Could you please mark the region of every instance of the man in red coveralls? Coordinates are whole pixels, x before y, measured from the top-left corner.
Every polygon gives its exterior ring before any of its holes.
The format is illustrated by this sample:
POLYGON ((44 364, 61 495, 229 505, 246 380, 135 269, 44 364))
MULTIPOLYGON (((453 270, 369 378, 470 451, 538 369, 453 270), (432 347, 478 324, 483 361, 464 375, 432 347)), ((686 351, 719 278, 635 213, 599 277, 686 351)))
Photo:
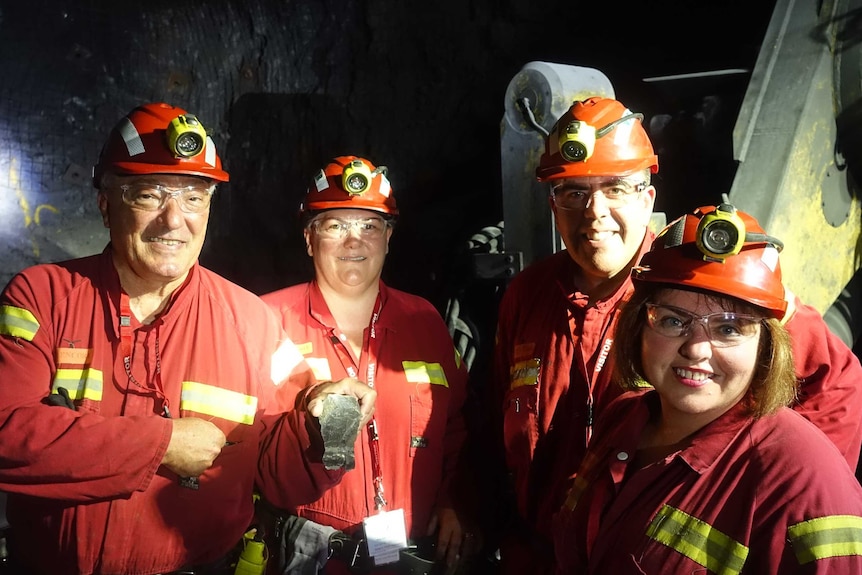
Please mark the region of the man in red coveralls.
MULTIPOLYGON (((607 402, 621 392, 610 380, 609 352, 613 344, 617 307, 631 292, 630 270, 650 247, 654 236, 648 227, 656 192, 649 179, 658 169, 657 157, 638 115, 614 99, 592 98, 574 103, 550 131, 537 173, 538 180, 550 183, 549 203, 566 249, 532 265, 513 279, 500 304, 492 386, 494 408, 501 410, 495 432, 503 449, 514 508, 501 536, 500 550, 503 573, 549 573, 553 571, 550 532, 551 516, 558 508, 588 444, 593 424, 607 402)), ((862 443, 862 368, 853 353, 831 333, 818 312, 789 295, 790 310, 784 320, 792 335, 797 374, 801 382, 799 400, 793 407, 821 428, 841 451, 853 470, 857 464, 862 443)))
POLYGON ((259 298, 198 265, 216 183, 228 181, 213 143, 196 117, 168 104, 147 104, 134 109, 112 130, 93 172, 100 210, 111 241, 100 255, 28 268, 11 280, 0 298, 0 487, 7 492, 12 558, 31 574, 220 574, 230 572, 230 554, 252 521, 254 482, 267 497, 288 506, 313 500, 342 477, 344 470, 328 470, 315 461, 311 445, 319 442, 314 416, 321 414, 323 399, 330 393, 356 395, 366 418, 370 418, 376 393, 353 379, 321 384, 309 393, 306 410, 291 411, 280 395, 282 381, 311 382, 312 374, 297 348, 284 336, 277 319, 259 298))

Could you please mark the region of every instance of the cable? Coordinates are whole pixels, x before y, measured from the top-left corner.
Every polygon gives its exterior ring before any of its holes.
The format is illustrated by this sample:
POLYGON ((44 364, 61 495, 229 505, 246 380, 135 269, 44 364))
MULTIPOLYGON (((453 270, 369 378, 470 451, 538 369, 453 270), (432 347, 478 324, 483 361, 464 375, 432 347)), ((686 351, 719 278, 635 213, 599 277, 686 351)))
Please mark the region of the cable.
POLYGON ((521 111, 524 118, 531 127, 546 137, 550 134, 548 131, 536 121, 534 114, 530 106, 530 102, 527 97, 523 97, 515 101, 521 111))

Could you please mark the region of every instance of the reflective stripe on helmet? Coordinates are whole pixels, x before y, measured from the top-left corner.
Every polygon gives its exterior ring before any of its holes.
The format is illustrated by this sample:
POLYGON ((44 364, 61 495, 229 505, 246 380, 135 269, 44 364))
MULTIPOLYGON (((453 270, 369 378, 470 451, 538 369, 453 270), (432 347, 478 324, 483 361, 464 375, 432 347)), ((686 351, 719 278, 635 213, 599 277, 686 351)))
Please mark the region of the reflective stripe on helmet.
POLYGON ((740 299, 766 310, 778 320, 784 317, 787 305, 776 244, 781 244, 778 240, 769 236, 752 216, 739 210, 735 211, 743 227, 741 233, 744 240, 738 253, 729 254, 723 259, 709 256, 698 246, 700 223, 708 216, 717 212, 716 206, 704 206, 671 222, 659 233, 650 249, 632 271, 636 289, 639 282, 645 281, 705 290, 740 299))
POLYGON ((316 174, 313 181, 306 191, 305 197, 300 208, 301 214, 309 215, 319 211, 333 209, 359 209, 370 210, 394 216, 398 216, 398 209, 385 166, 375 166, 368 160, 355 156, 340 156, 333 159, 321 170, 316 174), (366 185, 359 189, 346 190, 343 177, 353 175, 366 180, 366 185))
POLYGON ((748 547, 724 534, 708 523, 665 504, 656 515, 647 530, 646 536, 673 549, 717 575, 735 575, 741 572, 749 552, 748 547))
POLYGON ((581 101, 576 101, 557 121, 545 139, 545 149, 536 168, 536 175, 539 181, 573 177, 600 176, 622 176, 648 169, 653 173, 658 172, 658 159, 648 136, 642 124, 642 113, 633 113, 620 102, 614 99, 594 97, 581 101))
POLYGON ((217 157, 216 149, 214 141, 212 140, 210 136, 206 136, 206 142, 205 155, 204 159, 207 164, 211 166, 216 167, 217 157))
POLYGON ((140 135, 134 125, 128 117, 125 117, 120 123, 117 128, 126 146, 129 156, 131 157, 145 153, 145 148, 140 135))
POLYGON ((124 176, 159 174, 171 174, 203 177, 222 182, 229 182, 229 174, 223 169, 214 143, 194 116, 182 109, 165 103, 153 103, 139 106, 119 121, 111 131, 103 147, 93 171, 93 183, 96 188, 100 187, 103 176, 109 173, 124 176), (191 154, 185 144, 198 138, 204 149, 191 154))

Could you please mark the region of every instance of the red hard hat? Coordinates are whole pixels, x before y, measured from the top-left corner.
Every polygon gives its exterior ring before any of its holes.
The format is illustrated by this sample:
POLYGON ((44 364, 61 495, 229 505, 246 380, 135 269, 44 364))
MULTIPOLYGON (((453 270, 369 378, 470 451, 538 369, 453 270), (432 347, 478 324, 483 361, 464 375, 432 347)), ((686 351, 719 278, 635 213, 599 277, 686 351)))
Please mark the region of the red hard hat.
POLYGON ((642 115, 633 113, 617 100, 595 97, 582 101, 577 101, 558 120, 545 139, 545 149, 536 172, 539 181, 573 177, 596 176, 623 176, 649 168, 655 174, 658 170, 658 160, 651 143, 641 123, 642 115))
POLYGON ((300 209, 301 214, 330 209, 366 209, 397 216, 398 212, 395 199, 384 166, 376 167, 368 160, 355 156, 339 156, 330 161, 317 175, 307 191, 300 209))
POLYGON ((666 284, 700 289, 743 300, 768 311, 777 319, 783 318, 787 308, 778 255, 783 246, 779 240, 767 235, 754 218, 724 202, 722 205, 702 207, 672 222, 659 233, 650 250, 633 270, 633 280, 666 284))
POLYGON ((110 173, 124 175, 169 174, 200 176, 223 182, 229 181, 229 174, 224 171, 214 143, 195 116, 180 108, 163 103, 150 103, 135 108, 114 127, 102 149, 99 159, 93 170, 94 185, 98 188, 103 174, 110 173))

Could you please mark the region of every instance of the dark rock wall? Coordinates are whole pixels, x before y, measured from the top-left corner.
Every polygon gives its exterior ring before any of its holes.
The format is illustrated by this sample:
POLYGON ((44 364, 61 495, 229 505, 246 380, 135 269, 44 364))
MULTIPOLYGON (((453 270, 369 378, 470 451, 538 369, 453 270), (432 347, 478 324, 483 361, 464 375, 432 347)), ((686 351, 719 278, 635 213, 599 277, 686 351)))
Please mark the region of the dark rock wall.
POLYGON ((215 139, 233 181, 219 188, 203 263, 258 293, 309 278, 310 267, 295 218, 299 200, 311 175, 332 155, 356 153, 388 167, 402 213, 385 272, 388 282, 442 304, 452 286, 467 280, 451 277, 462 246, 474 232, 501 219, 499 134, 505 89, 512 76, 529 60, 544 60, 600 68, 614 83, 618 97, 650 118, 664 113, 674 140, 655 140, 661 154, 660 206, 675 211, 678 199, 726 191, 732 176, 729 132, 746 83, 705 86, 688 95, 671 84, 644 84, 642 77, 732 67, 752 68, 773 2, 620 2, 460 0, 429 2, 366 0, 185 0, 138 3, 101 0, 2 0, 0 14, 0 282, 27 265, 101 251, 107 238, 97 212, 89 174, 106 133, 123 114, 141 102, 163 100, 195 112, 215 139), (722 129, 703 134, 703 95, 721 93, 722 129))

